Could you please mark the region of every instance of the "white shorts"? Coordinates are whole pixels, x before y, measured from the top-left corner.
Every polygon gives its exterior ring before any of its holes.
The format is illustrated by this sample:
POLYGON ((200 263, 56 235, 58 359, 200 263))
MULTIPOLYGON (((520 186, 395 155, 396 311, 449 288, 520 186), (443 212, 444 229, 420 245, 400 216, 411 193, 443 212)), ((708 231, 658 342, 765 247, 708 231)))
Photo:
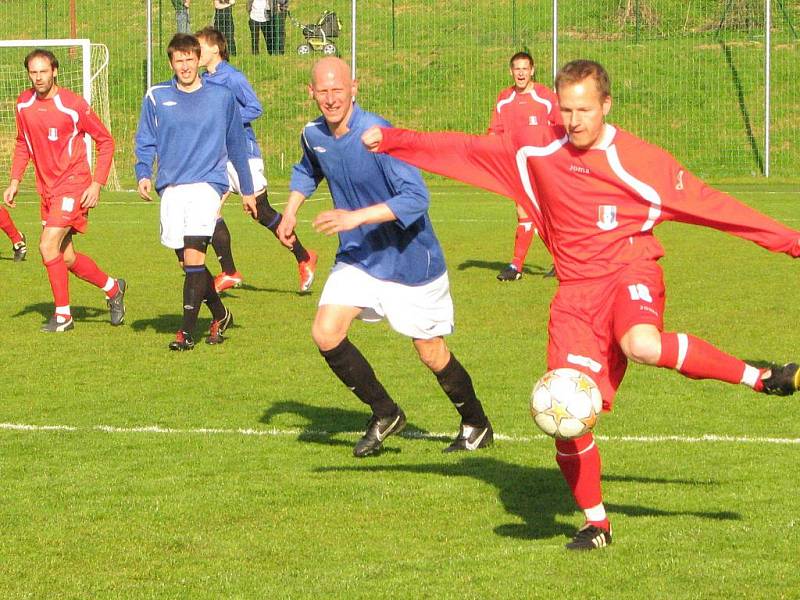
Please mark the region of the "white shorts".
POLYGON ((325 284, 318 305, 338 305, 358 307, 362 309, 358 318, 366 322, 377 322, 386 317, 391 328, 403 335, 417 339, 430 339, 452 333, 454 325, 454 314, 447 271, 433 282, 418 286, 413 286, 380 280, 352 265, 336 263, 325 284))
MULTIPOLYGON (((249 163, 251 175, 253 182, 253 188, 256 193, 267 188, 267 181, 264 169, 264 164, 262 158, 250 158, 249 163)), ((232 163, 233 162, 227 161, 227 172, 229 180, 229 191, 237 194, 241 194, 238 174, 232 163)))
POLYGON ((200 236, 211 237, 214 231, 221 199, 217 191, 210 185, 206 183, 194 183, 172 186, 168 186, 161 195, 161 243, 168 248, 176 249, 184 248, 184 236, 200 236))

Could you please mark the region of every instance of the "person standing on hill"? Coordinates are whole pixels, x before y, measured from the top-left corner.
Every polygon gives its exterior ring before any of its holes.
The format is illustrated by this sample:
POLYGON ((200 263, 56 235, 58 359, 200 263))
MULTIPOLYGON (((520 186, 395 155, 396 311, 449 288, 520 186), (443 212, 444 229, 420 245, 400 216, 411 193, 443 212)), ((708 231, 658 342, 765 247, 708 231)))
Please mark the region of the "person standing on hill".
MULTIPOLYGON (((516 52, 508 62, 513 85, 501 91, 497 98, 488 130, 490 134, 501 135, 508 132, 526 128, 544 126, 561 123, 561 117, 558 108, 558 97, 554 92, 545 86, 534 81, 535 65, 532 56, 526 52, 516 52)), ((534 222, 522 206, 516 205, 518 223, 515 235, 514 254, 512 262, 497 275, 497 279, 502 282, 521 280, 525 259, 535 234, 534 222)), ((554 276, 555 271, 551 269, 545 276, 554 276)))
POLYGON ((89 256, 75 251, 73 235, 87 231, 89 211, 98 204, 101 187, 106 183, 113 161, 114 141, 109 131, 83 98, 57 84, 59 63, 53 52, 36 48, 23 60, 32 87, 22 92, 16 102, 17 137, 11 172, 11 180, 3 195, 5 205, 14 207, 20 181, 29 162, 34 162, 37 189, 41 199, 40 212, 43 225, 39 246, 52 291, 55 307, 54 314, 40 330, 47 333, 65 332, 74 328, 69 299, 69 272, 104 291, 109 308, 111 325, 117 326, 123 324, 125 313, 124 299, 126 280, 109 277, 89 256), (97 154, 94 174, 91 169, 84 137, 87 133, 96 144, 97 154))

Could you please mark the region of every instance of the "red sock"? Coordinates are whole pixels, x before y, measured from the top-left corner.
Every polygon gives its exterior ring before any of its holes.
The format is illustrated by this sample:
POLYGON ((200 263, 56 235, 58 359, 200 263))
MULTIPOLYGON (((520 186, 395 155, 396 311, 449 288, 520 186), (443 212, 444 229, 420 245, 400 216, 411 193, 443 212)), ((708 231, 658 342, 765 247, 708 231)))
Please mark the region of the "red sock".
POLYGON ((760 371, 741 360, 721 351, 706 341, 688 334, 678 333, 661 333, 661 356, 657 366, 674 369, 687 377, 695 379, 714 379, 730 383, 744 383, 757 389, 760 384, 760 371))
POLYGON ((519 271, 521 272, 528 251, 533 239, 535 233, 532 219, 520 219, 516 228, 514 248, 514 257, 511 264, 519 271))
POLYGON ((68 270, 64 261, 63 255, 59 254, 55 259, 44 263, 47 271, 48 277, 50 283, 54 301, 56 307, 69 307, 69 287, 68 270))
POLYGON ((107 296, 112 297, 119 289, 117 285, 116 280, 112 279, 98 267, 90 257, 76 252, 76 259, 68 269, 76 276, 104 290, 107 296))
MULTIPOLYGON (((601 463, 600 454, 591 431, 582 437, 572 440, 556 440, 556 460, 563 475, 572 492, 578 507, 582 510, 594 507, 602 503, 601 478, 601 463)), ((607 518, 605 528, 608 529, 607 518)))
POLYGON ((10 239, 13 245, 23 240, 22 237, 15 225, 9 213, 5 207, 0 206, 0 229, 2 229, 10 239))

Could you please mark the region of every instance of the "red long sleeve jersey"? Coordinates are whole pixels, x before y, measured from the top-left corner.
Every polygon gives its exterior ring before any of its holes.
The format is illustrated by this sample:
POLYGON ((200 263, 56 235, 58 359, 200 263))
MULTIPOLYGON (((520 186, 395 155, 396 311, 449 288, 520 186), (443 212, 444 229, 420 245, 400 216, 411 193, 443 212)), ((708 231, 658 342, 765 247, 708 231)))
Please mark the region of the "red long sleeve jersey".
POLYGON ((96 164, 94 180, 102 185, 106 183, 113 159, 114 141, 108 130, 83 98, 64 88, 59 88, 53 98, 40 100, 33 89, 26 90, 18 97, 16 107, 17 137, 11 173, 11 178, 21 180, 29 160, 33 160, 35 166, 37 190, 45 198, 64 185, 88 187, 93 180, 83 134, 89 134, 96 143, 96 164))
POLYGON ((512 198, 531 215, 542 238, 553 256, 559 280, 563 282, 578 281, 608 276, 636 260, 661 258, 663 248, 652 233, 654 225, 664 221, 673 220, 714 228, 754 242, 766 249, 796 257, 800 255, 800 232, 793 230, 700 181, 666 152, 606 123, 600 143, 590 150, 579 150, 569 143, 565 129, 561 126, 529 128, 501 136, 472 136, 456 133, 424 133, 395 129, 382 129, 383 139, 379 149, 419 167, 512 198))
POLYGON ((558 105, 558 96, 548 88, 538 83, 534 83, 532 89, 521 93, 517 92, 515 86, 510 86, 499 93, 489 126, 488 132, 498 135, 527 127, 562 123, 561 117, 558 105))

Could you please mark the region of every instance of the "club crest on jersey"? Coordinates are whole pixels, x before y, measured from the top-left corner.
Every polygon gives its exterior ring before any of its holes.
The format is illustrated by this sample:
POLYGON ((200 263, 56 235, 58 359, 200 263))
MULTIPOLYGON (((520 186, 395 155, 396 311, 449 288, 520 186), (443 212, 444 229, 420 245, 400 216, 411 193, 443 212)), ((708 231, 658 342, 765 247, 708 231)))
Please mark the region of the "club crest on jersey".
POLYGON ((531 115, 528 120, 528 124, 531 126, 535 126, 539 124, 537 116, 531 115))
POLYGON ((48 139, 51 141, 57 141, 58 139, 58 132, 57 128, 53 127, 49 128, 48 129, 48 139))
POLYGON ((598 208, 598 220, 596 224, 601 230, 610 231, 618 226, 617 215, 617 207, 614 205, 600 205, 598 208))

